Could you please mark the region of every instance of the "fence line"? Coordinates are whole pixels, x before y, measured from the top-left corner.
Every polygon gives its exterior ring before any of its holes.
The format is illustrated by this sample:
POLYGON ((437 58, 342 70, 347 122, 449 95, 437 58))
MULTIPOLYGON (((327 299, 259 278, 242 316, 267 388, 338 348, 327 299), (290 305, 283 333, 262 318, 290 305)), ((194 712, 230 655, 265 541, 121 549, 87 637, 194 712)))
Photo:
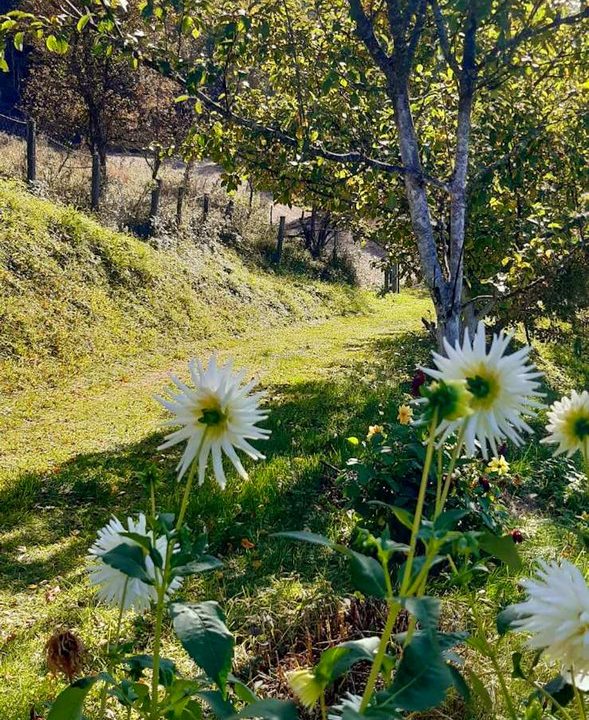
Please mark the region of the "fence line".
MULTIPOLYGON (((38 183, 39 169, 47 167, 46 172, 41 177, 49 178, 49 187, 57 188, 65 181, 59 196, 67 200, 69 192, 73 191, 77 200, 80 188, 79 175, 73 176, 72 171, 79 170, 90 173, 88 179, 81 182, 82 188, 87 187, 86 199, 83 204, 94 211, 105 210, 108 214, 110 206, 107 195, 103 196, 106 187, 99 157, 84 146, 57 139, 44 133, 38 133, 35 121, 0 113, 0 131, 23 141, 22 165, 14 163, 14 155, 8 155, 7 160, 11 176, 22 173, 30 184, 38 183), (38 157, 37 138, 43 138, 45 147, 56 152, 55 156, 49 154, 49 163, 45 163, 43 156, 38 157)), ((189 194, 188 173, 173 182, 173 194, 171 199, 169 190, 163 195, 163 180, 159 177, 153 177, 153 167, 145 153, 137 148, 127 148, 121 145, 108 155, 113 162, 118 155, 121 159, 117 170, 113 167, 114 178, 118 176, 118 182, 127 183, 125 173, 130 172, 133 181, 142 179, 143 171, 134 166, 133 159, 143 156, 151 170, 149 180, 145 169, 145 184, 136 203, 134 197, 129 197, 129 203, 121 207, 134 222, 130 226, 141 236, 153 235, 159 225, 158 221, 164 197, 172 200, 175 225, 179 228, 183 226, 187 203, 192 197, 201 203, 200 222, 207 221, 211 204, 211 196, 207 189, 206 178, 201 193, 200 189, 193 195, 189 194), (142 219, 136 216, 142 204, 148 198, 149 207, 142 219)), ((270 260, 277 266, 281 265, 284 243, 287 238, 286 219, 282 213, 276 218, 274 202, 269 196, 269 215, 267 219, 276 239, 276 244, 270 260)), ((399 292, 399 274, 398 265, 384 267, 384 292, 399 292)), ((230 219, 233 213, 233 204, 231 200, 225 209, 225 218, 230 219)), ((166 166, 172 174, 179 168, 173 165, 174 158, 169 159, 173 162, 166 166)), ((249 186, 250 212, 254 193, 249 186)), ((305 221, 305 209, 301 211, 300 223, 305 221)), ((335 241, 333 253, 335 259, 337 252, 335 241)), ((165 189, 171 188, 166 180, 165 189)), ((115 209, 118 200, 115 192, 115 209)), ((128 227, 126 220, 122 225, 128 227)))

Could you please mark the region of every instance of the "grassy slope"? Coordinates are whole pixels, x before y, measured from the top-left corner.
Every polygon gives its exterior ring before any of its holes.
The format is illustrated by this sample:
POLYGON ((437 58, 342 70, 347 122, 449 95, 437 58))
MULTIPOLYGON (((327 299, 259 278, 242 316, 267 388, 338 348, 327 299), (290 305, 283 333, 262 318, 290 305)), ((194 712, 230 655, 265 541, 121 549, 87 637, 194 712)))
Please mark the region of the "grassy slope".
MULTIPOLYGON (((374 357, 389 339, 396 341, 390 355, 404 375, 414 361, 410 344, 404 353, 405 333, 418 327, 420 317, 429 304, 408 296, 396 302, 374 301, 374 313, 357 318, 337 318, 318 324, 257 333, 244 342, 233 341, 223 346, 221 357, 233 355, 238 363, 260 368, 272 410, 273 437, 267 446, 268 461, 253 468, 249 484, 233 482, 223 496, 210 484, 195 497, 193 517, 203 516, 209 523, 215 547, 228 563, 221 578, 210 578, 207 592, 223 600, 230 620, 244 642, 253 640, 249 628, 264 621, 264 610, 281 619, 273 632, 283 633, 312 600, 322 603, 332 579, 338 585, 333 566, 324 555, 310 564, 307 548, 293 549, 267 539, 267 533, 285 527, 309 525, 320 531, 341 520, 341 514, 320 496, 325 477, 324 458, 337 463, 347 434, 363 431, 392 390, 384 385, 394 364, 374 357), (256 546, 248 552, 240 546, 244 537, 256 546), (255 609, 249 600, 256 595, 255 609)), ((163 371, 148 375, 134 374, 111 386, 78 393, 74 404, 69 393, 59 392, 35 410, 34 431, 20 435, 21 448, 15 448, 10 435, 4 437, 14 452, 14 465, 22 469, 0 496, 5 512, 0 542, 3 548, 0 603, 3 630, 8 636, 0 693, 0 715, 9 719, 22 717, 29 703, 52 695, 56 686, 44 673, 42 646, 51 629, 62 622, 79 630, 94 656, 98 651, 98 635, 107 614, 100 610, 98 625, 92 598, 85 584, 82 559, 94 533, 112 511, 138 509, 144 502, 136 473, 153 464, 160 468, 163 494, 172 495, 174 457, 157 453, 161 414, 151 395, 167 383, 163 371), (22 473, 25 456, 33 468, 22 473), (53 597, 55 586, 62 591, 53 597)), ((142 647, 144 629, 139 623, 134 630, 138 649, 142 647)), ((167 366, 183 373, 183 362, 167 366)), ((199 589, 191 588, 186 593, 193 598, 199 589)))
POLYGON ((70 208, 30 197, 19 184, 0 181, 0 320, 3 326, 0 341, 0 391, 10 392, 25 385, 60 381, 67 370, 79 371, 91 365, 117 366, 119 360, 149 353, 161 357, 176 354, 181 357, 192 342, 213 344, 258 329, 299 320, 321 319, 338 312, 356 312, 362 309, 361 295, 346 287, 317 282, 305 282, 244 265, 235 254, 220 245, 195 247, 184 241, 179 253, 158 251, 130 236, 106 230, 86 216, 70 208))
MULTIPOLYGON (((79 213, 28 197, 19 186, 1 183, 0 202, 4 223, 0 234, 3 390, 0 436, 0 547, 0 716, 9 720, 25 717, 31 704, 53 696, 59 684, 46 675, 42 646, 53 629, 63 624, 77 629, 84 638, 92 660, 100 655, 99 638, 109 612, 96 609, 84 579, 83 558, 95 532, 113 512, 137 511, 143 506, 140 471, 155 467, 162 479, 162 494, 172 503, 174 457, 157 453, 162 413, 151 396, 165 386, 169 369, 183 374, 186 357, 219 348, 221 357, 234 356, 237 362, 259 370, 273 410, 267 463, 254 467, 250 484, 232 483, 224 496, 210 486, 196 496, 192 514, 207 518, 215 546, 229 564, 222 578, 210 578, 207 593, 226 599, 230 620, 247 642, 251 623, 262 622, 264 609, 289 608, 281 632, 312 597, 322 603, 333 572, 325 558, 310 565, 308 551, 287 549, 264 539, 270 530, 307 523, 323 528, 339 517, 334 506, 327 514, 320 498, 326 472, 321 459, 338 460, 343 436, 364 429, 386 392, 383 383, 394 363, 375 359, 390 337, 395 343, 418 326, 430 303, 415 296, 382 302, 339 287, 301 281, 245 268, 232 254, 201 256, 199 267, 102 228, 79 213), (256 546, 247 553, 240 545, 246 537, 256 546), (254 612, 248 598, 253 592, 259 600, 254 612), (360 316, 344 317, 340 314, 361 310, 360 316)), ((415 359, 398 345, 389 358, 408 370, 415 359)), ((127 630, 141 648, 145 627, 137 623, 127 630)), ((196 596, 199 588, 191 587, 186 594, 196 596)))
MULTIPOLYGON (((91 667, 100 667, 100 638, 110 614, 95 606, 84 580, 82 559, 94 533, 110 514, 142 508, 141 471, 156 468, 167 504, 172 502, 174 455, 157 453, 161 413, 150 397, 166 383, 166 370, 182 372, 188 352, 201 353, 217 345, 223 358, 233 354, 238 363, 260 370, 270 398, 272 437, 267 446, 268 462, 253 467, 250 483, 231 482, 225 495, 209 485, 195 495, 190 514, 207 519, 215 551, 227 562, 223 573, 185 588, 186 596, 219 598, 238 637, 238 658, 242 672, 246 651, 254 656, 263 675, 271 653, 285 654, 284 665, 304 661, 307 628, 323 641, 337 635, 339 618, 330 601, 349 589, 338 562, 324 552, 269 540, 268 533, 286 527, 306 527, 340 537, 349 521, 331 479, 330 464, 341 464, 347 434, 361 434, 378 416, 378 409, 399 399, 416 360, 427 352, 419 334, 420 318, 430 303, 412 294, 389 301, 367 301, 367 314, 287 327, 261 328, 237 339, 224 334, 177 343, 178 335, 157 331, 158 352, 147 358, 137 347, 127 358, 100 364, 77 360, 83 371, 64 376, 61 363, 46 357, 39 365, 51 378, 54 386, 11 393, 0 439, 0 506, 4 509, 0 531, 0 624, 4 646, 0 653, 0 716, 9 720, 25 717, 31 704, 53 696, 61 684, 45 674, 43 642, 58 624, 76 629, 87 643, 91 667), (254 545, 249 550, 242 546, 244 538, 254 545)), ((538 557, 554 557, 563 553, 582 561, 578 539, 552 515, 520 504, 518 521, 528 538, 522 550, 528 565, 538 557)), ((491 575, 484 593, 475 597, 491 633, 495 608, 517 597, 516 581, 502 568, 491 575)), ((494 681, 482 675, 495 701, 493 709, 448 707, 446 718, 504 718, 494 681)), ((466 596, 459 589, 446 599, 446 611, 459 629, 469 624, 466 596)), ((128 618, 124 631, 139 652, 148 648, 149 627, 146 621, 128 618)), ((500 660, 509 671, 511 653, 521 642, 512 638, 501 647, 500 660)), ((562 385, 576 384, 576 380, 548 365, 552 378, 562 385)), ((515 467, 528 475, 535 465, 526 457, 515 467)), ((476 659, 469 656, 468 664, 485 673, 476 659)), ((280 279, 280 288, 287 295, 292 285, 280 279)), ((167 652, 181 658, 177 648, 167 644, 167 652)), ((217 293, 217 303, 222 305, 223 292, 217 293)))

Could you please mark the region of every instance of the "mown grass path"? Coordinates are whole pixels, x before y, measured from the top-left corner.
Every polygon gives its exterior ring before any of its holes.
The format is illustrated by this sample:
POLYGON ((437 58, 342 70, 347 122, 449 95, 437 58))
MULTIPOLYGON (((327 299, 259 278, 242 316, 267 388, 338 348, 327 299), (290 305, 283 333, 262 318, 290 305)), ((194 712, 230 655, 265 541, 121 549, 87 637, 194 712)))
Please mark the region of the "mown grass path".
MULTIPOLYGON (((67 625, 81 634, 89 650, 89 665, 100 666, 100 639, 110 613, 96 609, 84 578, 84 556, 97 528, 114 512, 138 511, 143 504, 140 474, 148 468, 158 470, 167 504, 174 500, 173 456, 158 453, 163 415, 152 395, 166 388, 168 371, 186 376, 186 358, 180 349, 176 358, 143 358, 114 368, 94 367, 91 374, 65 381, 59 388, 21 393, 5 402, 0 420, 0 548, 0 643, 0 716, 6 720, 26 717, 31 706, 53 696, 60 683, 46 675, 42 646, 54 628, 67 625)), ((286 608, 287 615, 310 602, 321 585, 333 582, 325 563, 308 563, 308 550, 285 551, 266 539, 269 532, 285 527, 301 527, 319 522, 324 530, 334 516, 329 501, 320 496, 326 460, 339 461, 347 434, 365 432, 368 423, 376 419, 379 403, 385 403, 410 374, 421 334, 420 317, 429 312, 429 301, 413 293, 371 302, 371 312, 308 325, 296 325, 230 341, 218 349, 221 361, 233 356, 236 364, 259 372, 261 383, 267 390, 273 436, 265 447, 269 460, 252 468, 250 483, 231 482, 225 495, 209 484, 195 495, 191 518, 204 517, 209 527, 214 548, 228 561, 223 577, 207 580, 207 591, 222 600, 233 598, 228 607, 229 620, 241 635, 270 607, 286 608), (256 595, 256 608, 249 600, 256 595)), ((140 650, 147 634, 142 620, 128 629, 140 650)), ((193 355, 205 356, 215 347, 193 347, 193 355)), ((188 597, 199 590, 193 586, 184 588, 188 597)))

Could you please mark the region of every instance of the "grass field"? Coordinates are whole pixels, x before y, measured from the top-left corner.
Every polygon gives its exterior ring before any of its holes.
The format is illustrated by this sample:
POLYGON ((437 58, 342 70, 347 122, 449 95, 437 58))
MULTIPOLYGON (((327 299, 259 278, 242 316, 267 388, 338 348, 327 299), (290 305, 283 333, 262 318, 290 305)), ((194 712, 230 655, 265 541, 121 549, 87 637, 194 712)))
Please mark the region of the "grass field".
MULTIPOLYGON (((168 340, 157 325, 144 345, 136 320, 127 320, 137 339, 130 350, 122 331, 117 342, 100 347, 100 327, 85 326, 94 344, 92 353, 52 355, 44 347, 20 369, 13 353, 4 355, 11 382, 6 386, 0 412, 0 718, 7 720, 27 718, 32 705, 40 712, 64 684, 46 672, 44 644, 55 628, 69 627, 82 637, 88 650, 88 668, 101 668, 104 661, 102 639, 114 613, 96 605, 85 578, 85 556, 97 529, 114 513, 137 512, 145 506, 143 480, 148 472, 158 477, 162 505, 169 509, 176 499, 174 473, 177 453, 159 453, 164 415, 152 396, 166 387, 170 370, 185 377, 188 357, 206 355, 213 349, 258 373, 266 391, 272 436, 263 449, 269 459, 248 467, 252 477, 245 483, 232 476, 224 494, 210 481, 194 492, 189 519, 208 525, 213 551, 226 563, 222 571, 185 585, 181 593, 188 599, 211 598, 221 602, 238 643, 235 672, 267 694, 287 693, 283 671, 314 661, 319 650, 347 636, 377 630, 383 618, 380 606, 354 598, 343 565, 323 550, 269 539, 274 530, 307 528, 337 538, 345 537, 355 522, 336 479, 348 453, 347 436, 361 436, 381 415, 392 421, 417 363, 426 359, 429 347, 420 319, 431 311, 429 300, 415 291, 384 299, 242 267, 231 258, 242 281, 251 288, 250 301, 235 311, 236 336, 229 331, 234 306, 225 304, 226 290, 208 279, 207 334, 183 332, 172 324, 168 340), (276 298, 280 291, 284 308, 267 320, 260 298, 276 298)), ((515 459, 512 468, 523 476, 523 487, 506 494, 514 520, 527 539, 522 546, 526 574, 535 558, 568 556, 586 567, 587 555, 577 531, 577 510, 560 504, 556 488, 540 487, 534 476, 545 453, 534 445, 532 451, 515 459)), ((518 597, 517 578, 503 567, 493 570, 484 587, 467 592, 439 583, 437 589, 445 598, 444 624, 453 629, 473 629, 472 604, 479 608, 479 622, 491 632, 496 609, 518 597)), ((482 678, 489 692, 489 707, 478 702, 468 707, 451 697, 448 706, 427 718, 505 718, 496 681, 472 651, 464 659, 482 678)), ((561 366, 547 350, 542 361, 551 383, 561 389, 579 382, 578 366, 561 366)), ((122 631, 137 652, 149 652, 150 619, 128 616, 122 631)), ((103 291, 111 313, 129 309, 127 293, 106 280, 103 291)), ((21 190, 8 187, 4 198, 23 228, 28 221, 21 190)), ((519 638, 500 643, 498 661, 510 675, 511 653, 521 646, 519 638)), ((163 651, 189 673, 192 667, 167 633, 163 651)), ((34 202, 33 222, 43 229, 44 215, 63 212, 34 202)), ((42 316, 41 292, 29 297, 40 305, 28 309, 31 328, 42 316)), ((76 215, 82 238, 101 231, 76 215)), ((172 260, 156 253, 147 259, 163 272, 172 260)), ((199 300, 188 274, 185 289, 190 301, 199 300)), ((153 319, 152 299, 142 300, 142 312, 153 319)), ((62 348, 77 342, 64 328, 62 348)), ((165 311, 166 293, 157 295, 165 311)), ((49 308, 59 318, 58 301, 49 308)), ((139 248, 128 242, 132 258, 139 248)))

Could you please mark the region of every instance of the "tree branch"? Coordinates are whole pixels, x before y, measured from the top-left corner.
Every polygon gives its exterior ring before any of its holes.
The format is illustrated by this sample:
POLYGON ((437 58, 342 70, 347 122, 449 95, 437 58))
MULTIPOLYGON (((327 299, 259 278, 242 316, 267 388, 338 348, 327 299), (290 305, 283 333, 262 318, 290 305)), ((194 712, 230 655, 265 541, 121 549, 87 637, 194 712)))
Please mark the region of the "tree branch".
POLYGON ((364 44, 369 53, 377 65, 383 72, 388 79, 390 77, 391 67, 391 59, 387 54, 375 35, 374 26, 364 11, 361 0, 348 0, 351 18, 356 23, 356 33, 358 37, 364 44))
POLYGON ((446 27, 442 12, 437 0, 430 0, 437 32, 442 52, 449 66, 457 77, 460 75, 460 67, 457 59, 451 49, 446 27))
POLYGON ((497 45, 490 51, 486 54, 479 64, 480 68, 492 62, 504 53, 511 54, 524 42, 557 29, 563 26, 571 26, 589 18, 589 6, 585 6, 579 13, 563 17, 560 15, 551 22, 537 27, 526 27, 501 47, 497 45))

